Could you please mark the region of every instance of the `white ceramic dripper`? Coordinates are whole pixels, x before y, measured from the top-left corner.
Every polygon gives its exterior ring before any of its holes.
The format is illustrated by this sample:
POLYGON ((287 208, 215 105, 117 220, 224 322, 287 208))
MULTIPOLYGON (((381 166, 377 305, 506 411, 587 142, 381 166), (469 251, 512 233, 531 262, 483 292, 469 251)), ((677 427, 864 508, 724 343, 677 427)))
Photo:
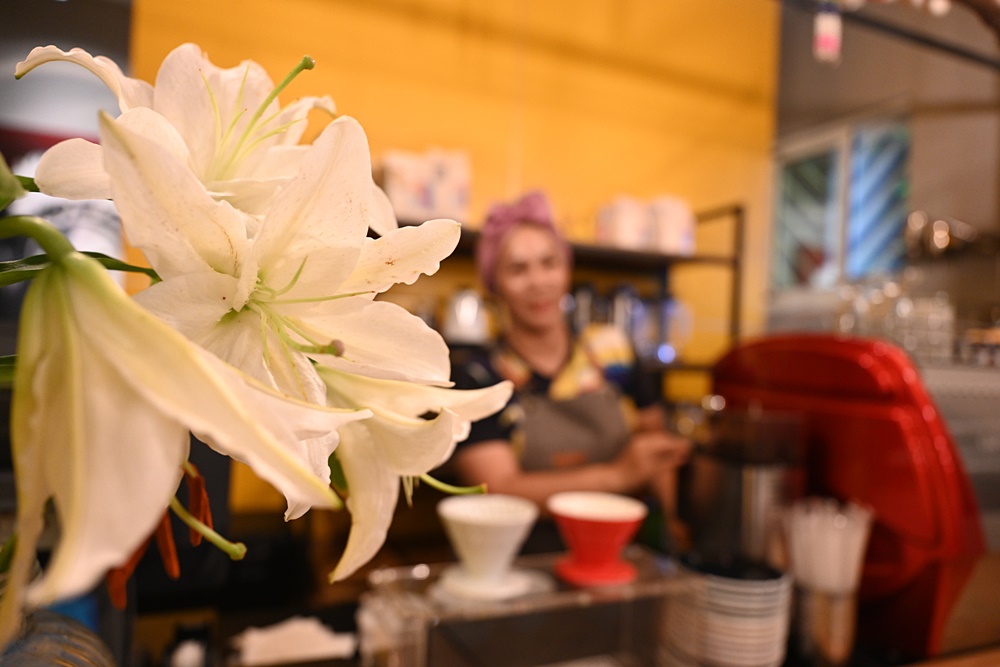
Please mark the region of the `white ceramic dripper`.
POLYGON ((452 547, 459 559, 464 580, 473 585, 491 586, 502 582, 509 571, 511 564, 538 515, 537 504, 522 498, 497 494, 451 496, 437 504, 437 512, 443 523, 452 547))

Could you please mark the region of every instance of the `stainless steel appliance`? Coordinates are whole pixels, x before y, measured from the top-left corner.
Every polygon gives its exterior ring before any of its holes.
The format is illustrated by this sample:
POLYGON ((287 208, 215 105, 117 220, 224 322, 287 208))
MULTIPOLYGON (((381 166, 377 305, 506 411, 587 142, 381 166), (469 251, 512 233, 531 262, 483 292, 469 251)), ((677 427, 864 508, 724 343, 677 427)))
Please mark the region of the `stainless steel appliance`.
POLYGON ((707 417, 707 426, 696 442, 690 464, 681 471, 680 510, 682 517, 691 528, 694 551, 708 561, 723 562, 739 557, 780 567, 784 565, 781 543, 780 511, 805 493, 805 483, 803 420, 797 413, 768 411, 752 407, 748 409, 724 409, 707 417))

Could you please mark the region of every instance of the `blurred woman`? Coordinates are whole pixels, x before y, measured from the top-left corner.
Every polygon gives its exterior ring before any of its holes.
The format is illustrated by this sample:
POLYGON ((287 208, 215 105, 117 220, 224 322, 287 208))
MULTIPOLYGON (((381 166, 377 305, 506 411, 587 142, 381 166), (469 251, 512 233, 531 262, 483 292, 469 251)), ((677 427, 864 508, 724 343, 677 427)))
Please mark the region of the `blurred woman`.
POLYGON ((502 379, 512 380, 516 389, 510 403, 493 417, 474 423, 469 438, 460 444, 452 460, 461 481, 468 484, 486 483, 490 492, 523 496, 542 505, 551 494, 571 490, 588 490, 627 494, 653 493, 661 507, 674 540, 679 539, 680 524, 675 520, 677 467, 687 459, 691 444, 666 430, 664 413, 651 378, 640 370, 626 334, 609 325, 593 325, 574 336, 563 309, 570 288, 572 261, 570 246, 557 231, 547 199, 541 192, 530 193, 512 204, 493 206, 484 224, 476 254, 477 269, 482 283, 501 307, 502 331, 495 345, 487 349, 457 349, 453 354, 453 379, 459 389, 488 386, 502 379))

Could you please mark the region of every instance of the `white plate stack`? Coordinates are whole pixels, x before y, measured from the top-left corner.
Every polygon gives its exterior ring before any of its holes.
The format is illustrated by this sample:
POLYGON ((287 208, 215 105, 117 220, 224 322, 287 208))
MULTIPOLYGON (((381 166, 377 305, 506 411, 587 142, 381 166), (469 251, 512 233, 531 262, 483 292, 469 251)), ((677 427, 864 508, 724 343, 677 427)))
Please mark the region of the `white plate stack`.
POLYGON ((664 663, 680 667, 695 666, 730 667, 778 667, 784 661, 788 636, 792 595, 792 580, 790 576, 761 568, 756 573, 760 578, 739 578, 708 574, 685 568, 692 581, 689 592, 671 600, 665 615, 665 642, 664 663))

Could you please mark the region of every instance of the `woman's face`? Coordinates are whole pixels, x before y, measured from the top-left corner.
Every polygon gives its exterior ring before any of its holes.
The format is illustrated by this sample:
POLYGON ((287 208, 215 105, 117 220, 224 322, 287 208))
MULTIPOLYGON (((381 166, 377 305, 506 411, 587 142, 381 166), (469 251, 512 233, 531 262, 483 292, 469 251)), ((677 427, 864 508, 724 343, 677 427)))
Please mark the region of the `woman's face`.
POLYGON ((502 244, 497 262, 495 280, 496 292, 507 306, 512 325, 538 330, 559 326, 563 323, 562 301, 569 288, 570 274, 567 254, 563 245, 549 230, 532 224, 520 224, 507 233, 502 244))

